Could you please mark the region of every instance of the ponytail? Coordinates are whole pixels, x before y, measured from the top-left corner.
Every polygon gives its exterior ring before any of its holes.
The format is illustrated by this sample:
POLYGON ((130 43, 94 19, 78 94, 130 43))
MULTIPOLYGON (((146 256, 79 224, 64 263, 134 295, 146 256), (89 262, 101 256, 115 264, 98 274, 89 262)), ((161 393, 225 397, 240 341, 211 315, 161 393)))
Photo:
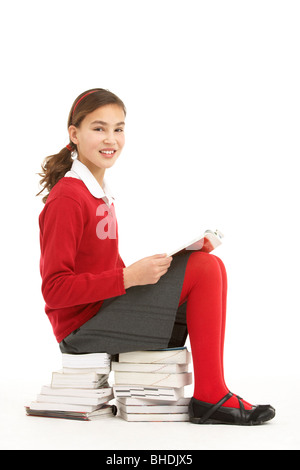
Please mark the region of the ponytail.
POLYGON ((50 191, 59 180, 64 176, 66 172, 70 170, 73 162, 71 155, 71 146, 69 143, 68 146, 63 148, 59 153, 46 157, 43 162, 41 166, 43 171, 37 174, 43 178, 40 181, 40 185, 43 186, 42 190, 35 195, 37 196, 45 190, 49 192, 42 198, 42 202, 45 203, 49 195, 50 191))

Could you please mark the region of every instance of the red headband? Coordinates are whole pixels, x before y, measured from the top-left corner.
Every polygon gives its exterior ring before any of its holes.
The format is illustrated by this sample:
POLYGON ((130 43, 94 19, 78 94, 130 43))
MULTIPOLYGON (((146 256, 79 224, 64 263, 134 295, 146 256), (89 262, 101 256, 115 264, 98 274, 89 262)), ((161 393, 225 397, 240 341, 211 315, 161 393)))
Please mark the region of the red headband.
POLYGON ((77 106, 84 98, 90 94, 94 93, 100 90, 94 90, 89 92, 88 92, 81 97, 76 103, 73 109, 72 116, 73 117, 75 110, 77 106))

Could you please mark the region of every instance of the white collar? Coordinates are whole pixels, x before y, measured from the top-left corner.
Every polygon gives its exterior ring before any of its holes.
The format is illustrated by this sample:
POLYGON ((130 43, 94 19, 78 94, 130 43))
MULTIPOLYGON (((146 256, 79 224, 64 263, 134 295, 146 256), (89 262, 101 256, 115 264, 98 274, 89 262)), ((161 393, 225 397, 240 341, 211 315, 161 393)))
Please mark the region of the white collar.
POLYGON ((115 198, 105 179, 103 179, 103 190, 102 188, 94 176, 88 168, 81 162, 76 158, 75 158, 72 165, 71 169, 63 176, 67 177, 71 177, 79 179, 83 181, 87 188, 94 197, 98 199, 103 198, 107 198, 109 205, 115 200, 115 198))

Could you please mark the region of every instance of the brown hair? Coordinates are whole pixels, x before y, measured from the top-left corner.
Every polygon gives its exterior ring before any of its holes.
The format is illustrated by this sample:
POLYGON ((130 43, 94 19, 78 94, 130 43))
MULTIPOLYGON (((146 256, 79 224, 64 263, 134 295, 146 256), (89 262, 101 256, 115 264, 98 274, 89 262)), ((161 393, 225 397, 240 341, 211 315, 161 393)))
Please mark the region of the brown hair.
MULTIPOLYGON (((103 106, 110 104, 118 104, 123 110, 126 116, 126 109, 124 103, 113 93, 108 90, 97 88, 82 92, 75 100, 71 108, 68 119, 68 128, 72 125, 79 127, 84 118, 90 113, 103 106)), ((44 187, 36 196, 40 195, 44 190, 48 190, 48 194, 43 197, 42 202, 45 203, 49 195, 50 191, 59 180, 64 176, 66 172, 70 170, 73 162, 71 155, 72 150, 77 150, 77 146, 73 142, 69 142, 68 147, 64 147, 59 153, 45 157, 45 158, 41 166, 42 168, 42 173, 36 173, 41 176, 40 185, 44 187)))

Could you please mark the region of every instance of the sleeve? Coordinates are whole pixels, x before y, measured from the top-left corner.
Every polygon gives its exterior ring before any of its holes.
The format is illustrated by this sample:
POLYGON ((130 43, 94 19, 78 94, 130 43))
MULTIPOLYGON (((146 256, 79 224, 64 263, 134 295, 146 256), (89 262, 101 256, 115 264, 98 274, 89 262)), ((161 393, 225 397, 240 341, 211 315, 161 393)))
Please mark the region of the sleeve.
POLYGON ((124 269, 126 266, 123 260, 120 255, 119 253, 119 261, 120 263, 123 267, 124 269))
POLYGON ((75 259, 84 229, 84 223, 80 204, 71 198, 63 196, 50 202, 40 223, 40 234, 41 252, 40 269, 42 280, 42 294, 47 305, 51 308, 62 308, 96 302, 108 298, 125 294, 123 268, 121 267, 101 272, 100 274, 93 274, 88 272, 75 274, 75 259))

